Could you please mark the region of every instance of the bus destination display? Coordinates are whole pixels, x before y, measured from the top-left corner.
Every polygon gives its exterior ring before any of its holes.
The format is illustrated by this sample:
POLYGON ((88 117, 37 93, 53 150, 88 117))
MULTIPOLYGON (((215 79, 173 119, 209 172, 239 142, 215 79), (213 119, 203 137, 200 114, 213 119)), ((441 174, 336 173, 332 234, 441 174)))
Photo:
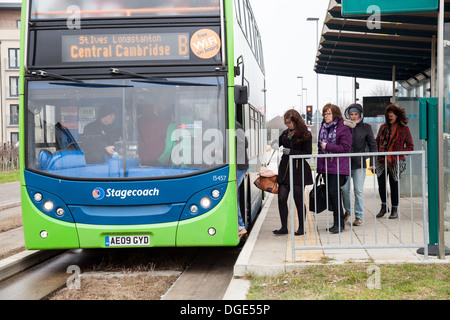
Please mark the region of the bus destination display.
POLYGON ((132 34, 107 34, 85 35, 62 35, 62 62, 94 62, 123 61, 140 60, 147 61, 170 60, 189 60, 190 56, 190 45, 188 33, 136 33, 132 34))

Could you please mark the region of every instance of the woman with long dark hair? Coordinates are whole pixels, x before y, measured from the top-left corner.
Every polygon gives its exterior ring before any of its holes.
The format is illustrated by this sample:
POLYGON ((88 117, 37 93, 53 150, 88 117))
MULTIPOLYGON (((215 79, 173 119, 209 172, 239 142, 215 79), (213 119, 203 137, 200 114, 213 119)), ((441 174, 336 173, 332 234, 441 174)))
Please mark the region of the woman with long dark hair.
MULTIPOLYGON (((284 147, 282 156, 279 168, 277 181, 279 185, 278 196, 278 204, 281 223, 281 229, 272 231, 275 235, 288 234, 287 222, 288 214, 288 207, 287 202, 290 190, 289 156, 294 155, 312 154, 312 136, 299 113, 295 109, 290 109, 284 115, 284 123, 288 128, 279 136, 279 145, 284 147)), ((304 187, 313 183, 311 171, 310 167, 306 159, 294 159, 293 163, 294 191, 294 199, 297 209, 299 224, 298 230, 294 233, 297 235, 302 235, 305 233, 304 226, 304 214, 306 220, 306 209, 304 203, 304 187)))
MULTIPOLYGON (((409 128, 407 127, 408 119, 405 110, 393 104, 386 107, 385 114, 386 121, 380 128, 376 138, 378 152, 414 151, 414 143, 409 128)), ((398 214, 397 210, 399 202, 398 189, 398 184, 402 174, 406 168, 405 155, 387 156, 379 156, 376 166, 376 172, 378 179, 379 193, 382 204, 379 212, 376 218, 381 218, 388 212, 386 194, 386 176, 389 176, 389 182, 391 193, 391 203, 392 207, 390 219, 394 219, 398 218, 398 214), (385 169, 387 164, 387 172, 385 169)))

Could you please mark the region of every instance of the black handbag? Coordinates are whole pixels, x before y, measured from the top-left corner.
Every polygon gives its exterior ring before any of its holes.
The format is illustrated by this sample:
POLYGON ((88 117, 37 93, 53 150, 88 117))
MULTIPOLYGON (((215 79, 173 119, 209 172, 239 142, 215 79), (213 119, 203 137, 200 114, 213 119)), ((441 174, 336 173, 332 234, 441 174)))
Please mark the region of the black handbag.
MULTIPOLYGON (((327 209, 327 200, 326 185, 323 177, 321 173, 316 176, 316 182, 309 194, 309 211, 311 212, 320 213, 327 209)), ((332 212, 331 202, 330 204, 328 200, 328 209, 332 212)))

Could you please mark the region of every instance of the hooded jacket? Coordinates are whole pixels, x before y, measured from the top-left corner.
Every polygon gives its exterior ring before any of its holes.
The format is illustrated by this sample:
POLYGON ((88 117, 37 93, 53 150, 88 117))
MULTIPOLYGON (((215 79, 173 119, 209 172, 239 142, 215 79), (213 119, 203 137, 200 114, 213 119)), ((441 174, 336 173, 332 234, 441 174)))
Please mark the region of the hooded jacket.
MULTIPOLYGON (((344 116, 348 119, 344 121, 344 124, 348 126, 352 132, 352 144, 351 153, 378 152, 377 146, 372 129, 371 125, 363 122, 364 117, 363 112, 363 107, 359 104, 351 104, 344 112, 344 116), (361 121, 357 123, 350 120, 350 108, 356 108, 360 111, 361 117, 361 121)), ((366 162, 367 157, 363 157, 362 166, 361 168, 361 157, 351 157, 351 169, 354 170, 367 167, 366 162)), ((370 165, 373 166, 374 165, 373 158, 374 157, 370 157, 370 165)))

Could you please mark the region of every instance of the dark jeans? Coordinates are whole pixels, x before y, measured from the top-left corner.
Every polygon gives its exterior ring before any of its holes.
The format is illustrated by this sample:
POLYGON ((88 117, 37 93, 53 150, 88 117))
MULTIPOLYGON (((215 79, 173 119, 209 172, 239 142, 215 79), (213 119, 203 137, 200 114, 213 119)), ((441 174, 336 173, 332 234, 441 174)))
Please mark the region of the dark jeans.
MULTIPOLYGON (((398 189, 398 181, 395 181, 391 174, 390 174, 388 169, 387 174, 389 178, 390 191, 391 199, 391 203, 393 207, 397 207, 399 202, 398 189)), ((386 197, 386 178, 385 176, 386 172, 383 172, 378 178, 379 193, 381 201, 383 204, 387 204, 386 197)))
MULTIPOLYGON (((279 185, 278 196, 278 205, 281 223, 281 229, 287 230, 288 212, 288 203, 290 188, 285 185, 279 185)), ((299 224, 298 232, 304 232, 304 221, 303 216, 305 213, 305 221, 306 219, 306 208, 304 204, 303 197, 303 192, 302 186, 294 186, 294 201, 297 208, 297 212, 298 216, 299 224)))
POLYGON ((343 201, 343 197, 341 193, 341 188, 346 182, 349 177, 344 175, 330 174, 324 174, 325 182, 328 188, 328 199, 329 203, 333 209, 333 215, 334 221, 333 226, 344 228, 344 216, 343 201))

